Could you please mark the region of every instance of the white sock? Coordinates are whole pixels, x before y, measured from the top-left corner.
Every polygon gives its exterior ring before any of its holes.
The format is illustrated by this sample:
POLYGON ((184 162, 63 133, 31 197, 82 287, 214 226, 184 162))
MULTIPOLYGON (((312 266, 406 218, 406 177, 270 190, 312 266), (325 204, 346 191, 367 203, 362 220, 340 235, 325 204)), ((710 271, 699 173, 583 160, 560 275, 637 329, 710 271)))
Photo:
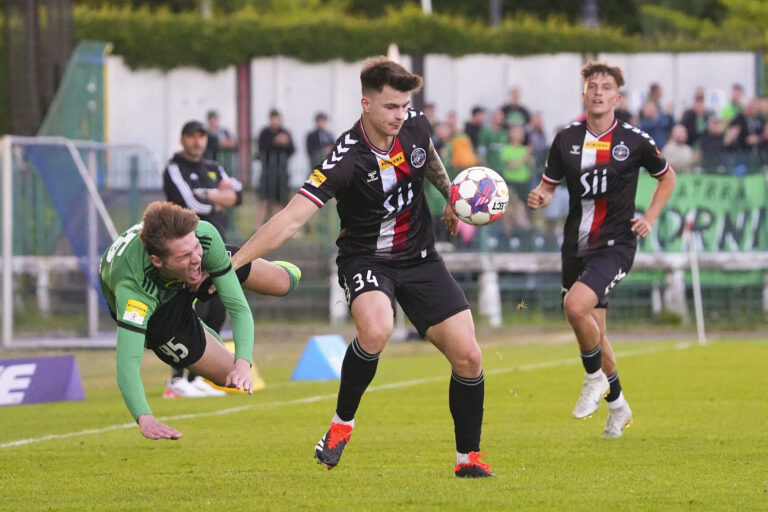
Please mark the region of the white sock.
POLYGON ((343 420, 335 413, 331 423, 334 423, 348 425, 354 427, 355 423, 354 418, 353 419, 349 421, 345 421, 343 420))
POLYGON ((459 464, 468 463, 469 461, 469 454, 466 454, 457 452, 457 465, 459 464))
POLYGON ((611 410, 620 408, 627 404, 627 403, 622 391, 617 399, 611 402, 607 402, 608 406, 611 410))
POLYGON ((591 373, 586 373, 586 378, 592 380, 600 378, 604 374, 602 370, 603 369, 599 369, 595 372, 590 374, 591 373))

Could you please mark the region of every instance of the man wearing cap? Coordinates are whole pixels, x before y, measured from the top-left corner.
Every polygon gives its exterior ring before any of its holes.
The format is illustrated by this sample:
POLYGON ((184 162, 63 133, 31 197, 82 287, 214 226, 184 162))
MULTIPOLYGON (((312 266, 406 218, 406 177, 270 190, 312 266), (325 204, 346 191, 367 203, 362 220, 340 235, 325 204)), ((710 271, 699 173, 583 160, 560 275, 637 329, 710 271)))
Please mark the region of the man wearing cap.
POLYGON ((306 141, 306 149, 309 159, 310 168, 313 168, 321 163, 324 157, 330 150, 333 146, 335 142, 335 136, 326 128, 327 116, 324 112, 318 112, 315 117, 315 129, 307 134, 306 141))
MULTIPOLYGON (((242 203, 242 185, 237 179, 230 177, 218 162, 203 157, 208 141, 208 134, 204 123, 192 119, 183 125, 180 141, 183 150, 175 154, 168 163, 163 173, 163 188, 168 201, 193 210, 201 220, 211 222, 225 240, 228 227, 228 216, 225 208, 237 206, 242 203)), ((213 396, 223 395, 225 393, 211 387, 191 372, 186 380, 183 376, 183 368, 174 368, 171 378, 168 382, 163 396, 167 398, 213 396)), ((226 311, 220 298, 214 296, 210 301, 197 303, 196 310, 199 317, 210 327, 219 333, 226 318, 226 311)))

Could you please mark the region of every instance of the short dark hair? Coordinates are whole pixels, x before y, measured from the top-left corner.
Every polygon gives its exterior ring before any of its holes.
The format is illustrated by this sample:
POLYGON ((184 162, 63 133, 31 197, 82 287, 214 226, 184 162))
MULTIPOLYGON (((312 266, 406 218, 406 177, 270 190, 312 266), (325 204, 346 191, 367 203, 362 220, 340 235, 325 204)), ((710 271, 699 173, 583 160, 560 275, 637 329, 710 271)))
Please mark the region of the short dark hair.
POLYGON ((617 66, 612 66, 603 62, 588 61, 581 70, 581 74, 584 84, 586 84, 587 80, 594 75, 601 74, 612 76, 616 81, 618 88, 620 88, 625 85, 625 81, 623 71, 617 66))
POLYGON ((142 220, 143 224, 139 236, 142 243, 149 254, 163 258, 169 254, 168 242, 181 238, 194 231, 199 221, 197 214, 191 210, 167 201, 153 201, 145 210, 142 220))
POLYGON ((360 74, 362 89, 364 95, 372 91, 381 92, 384 86, 388 85, 396 90, 403 92, 411 92, 418 91, 423 85, 423 78, 419 75, 413 74, 397 63, 388 59, 382 56, 365 61, 360 74))

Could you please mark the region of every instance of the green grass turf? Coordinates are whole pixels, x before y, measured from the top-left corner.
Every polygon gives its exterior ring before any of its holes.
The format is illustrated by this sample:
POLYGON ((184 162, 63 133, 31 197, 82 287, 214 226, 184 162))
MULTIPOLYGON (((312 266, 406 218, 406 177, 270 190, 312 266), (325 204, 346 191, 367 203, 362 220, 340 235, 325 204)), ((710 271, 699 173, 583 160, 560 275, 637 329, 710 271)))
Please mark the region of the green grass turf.
MULTIPOLYGON (((625 393, 634 412, 636 422, 618 441, 600 438, 607 412, 604 404, 591 420, 575 420, 569 415, 581 388, 582 372, 575 343, 548 345, 549 335, 525 346, 506 344, 512 333, 482 339, 486 377, 486 398, 482 449, 498 478, 468 481, 453 478, 454 450, 452 426, 447 404, 449 365, 435 349, 424 343, 390 344, 382 357, 377 375, 358 412, 356 429, 339 466, 330 472, 313 463, 313 446, 325 432, 335 405, 338 382, 291 382, 289 376, 303 344, 295 343, 262 352, 261 370, 269 387, 251 396, 163 401, 160 397, 169 370, 148 353, 142 370, 154 413, 185 434, 179 442, 145 440, 131 422, 114 382, 113 351, 75 351, 87 395, 86 401, 0 408, 0 510, 510 510, 768 510, 768 340, 723 340, 704 346, 655 341, 614 343, 625 393)), ((27 355, 3 351, 1 359, 27 355)))

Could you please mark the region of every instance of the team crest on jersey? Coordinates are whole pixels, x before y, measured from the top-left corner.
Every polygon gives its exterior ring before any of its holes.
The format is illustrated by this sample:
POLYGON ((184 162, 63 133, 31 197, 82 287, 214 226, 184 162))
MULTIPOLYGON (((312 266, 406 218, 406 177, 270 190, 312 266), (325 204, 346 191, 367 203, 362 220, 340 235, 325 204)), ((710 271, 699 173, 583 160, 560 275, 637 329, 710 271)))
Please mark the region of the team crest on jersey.
POLYGON ((629 156, 629 148, 622 143, 617 145, 613 148, 612 153, 613 158, 617 161, 625 161, 629 156))
POLYGON ((147 313, 147 305, 137 300, 129 299, 122 317, 124 321, 130 322, 142 326, 147 313))
POLYGON ((426 160, 426 151, 422 148, 418 147, 411 153, 411 163, 413 167, 418 168, 422 167, 426 160))
POLYGON ((308 179, 306 183, 312 185, 318 189, 327 179, 325 175, 318 170, 320 169, 315 169, 308 179))

